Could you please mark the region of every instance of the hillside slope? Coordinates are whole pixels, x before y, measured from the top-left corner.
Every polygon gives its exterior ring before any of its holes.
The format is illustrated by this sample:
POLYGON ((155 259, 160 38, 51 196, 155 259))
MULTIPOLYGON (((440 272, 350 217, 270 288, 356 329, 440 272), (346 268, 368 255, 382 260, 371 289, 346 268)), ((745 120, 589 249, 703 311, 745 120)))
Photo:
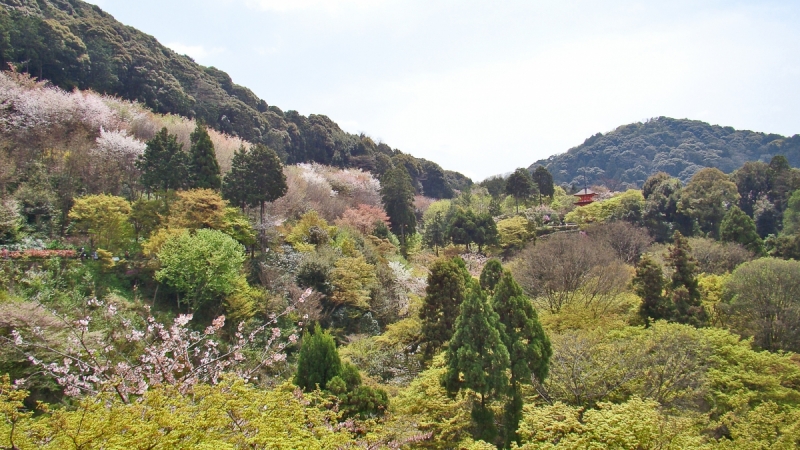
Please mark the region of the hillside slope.
POLYGON ((621 126, 606 134, 599 133, 589 138, 582 144, 564 153, 535 162, 530 169, 540 165, 547 167, 553 175, 555 183, 582 186, 584 182, 584 170, 589 184, 605 184, 615 188, 630 185, 641 186, 649 175, 661 171, 686 182, 699 170, 705 167, 715 167, 727 173, 737 169, 748 161, 768 161, 776 154, 785 155, 793 167, 800 167, 800 134, 789 137, 724 127, 694 120, 659 117, 650 120, 621 126))
MULTIPOLYGON (((324 115, 303 116, 295 111, 283 111, 275 106, 270 106, 248 89, 235 84, 227 73, 213 67, 203 67, 187 56, 180 55, 160 44, 155 38, 119 22, 96 6, 77 0, 0 0, 0 64, 4 69, 10 62, 16 69, 50 81, 57 86, 68 90, 77 87, 141 102, 158 113, 168 113, 201 119, 216 130, 256 143, 264 143, 275 149, 286 163, 315 162, 343 167, 355 167, 381 174, 399 152, 384 144, 377 144, 365 136, 346 133, 334 122, 324 115)), ((413 158, 423 168, 432 167, 441 171, 450 188, 459 189, 472 182, 462 175, 442 170, 437 164, 413 158)), ((428 174, 424 172, 417 177, 418 186, 423 186, 428 174)))

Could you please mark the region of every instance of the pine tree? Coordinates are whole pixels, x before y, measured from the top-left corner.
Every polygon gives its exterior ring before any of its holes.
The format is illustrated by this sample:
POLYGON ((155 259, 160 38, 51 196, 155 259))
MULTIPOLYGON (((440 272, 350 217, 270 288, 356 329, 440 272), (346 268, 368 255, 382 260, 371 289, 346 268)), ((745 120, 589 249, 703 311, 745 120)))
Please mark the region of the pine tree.
POLYGON ((460 389, 469 389, 479 397, 473 399, 471 416, 476 426, 474 437, 490 443, 495 441, 497 434, 493 411, 487 407, 489 402, 506 392, 508 388, 508 378, 506 373, 509 367, 509 355, 502 339, 498 314, 493 310, 484 293, 476 283, 471 282, 467 294, 456 323, 455 331, 445 355, 447 370, 442 379, 442 383, 450 395, 455 395, 460 389))
POLYGON ((490 259, 485 265, 481 273, 479 280, 481 288, 486 291, 489 295, 493 295, 496 286, 503 275, 503 270, 502 265, 498 259, 490 259))
POLYGON ((141 179, 142 184, 148 192, 176 190, 186 187, 187 177, 187 169, 188 159, 186 154, 182 150, 182 144, 177 142, 177 136, 169 134, 165 126, 152 139, 147 142, 145 152, 136 160, 136 167, 142 172, 141 179))
POLYGON ((645 254, 637 264, 635 276, 633 280, 634 292, 641 298, 642 302, 639 309, 639 314, 648 325, 651 320, 669 319, 673 316, 670 298, 664 296, 665 281, 663 275, 662 269, 649 255, 645 254))
POLYGON ((515 281, 510 271, 504 270, 496 285, 491 305, 498 315, 501 326, 501 337, 510 357, 510 397, 506 402, 504 418, 505 443, 508 447, 512 441, 518 441, 516 431, 522 416, 523 399, 521 389, 521 384, 530 384, 533 375, 540 383, 546 378, 552 353, 551 343, 538 319, 538 315, 530 300, 515 281))
POLYGON ((701 302, 701 294, 699 288, 699 283, 696 276, 696 263, 691 254, 691 248, 687 240, 681 233, 676 231, 673 237, 673 244, 669 249, 669 253, 667 257, 668 264, 674 269, 671 280, 670 289, 674 310, 672 320, 676 322, 698 326, 704 324, 708 318, 707 313, 701 302))
POLYGON ((755 254, 762 254, 762 242, 758 234, 755 223, 746 213, 734 204, 728 211, 724 217, 720 226, 720 240, 728 242, 735 242, 740 244, 755 254))
POLYGON ((410 177, 406 169, 403 165, 400 165, 387 171, 381 179, 381 195, 383 204, 390 220, 390 225, 392 232, 401 237, 401 242, 405 248, 406 235, 410 235, 416 233, 416 220, 413 203, 414 191, 410 177))
POLYGON ((191 145, 189 155, 189 162, 188 166, 189 178, 189 186, 192 188, 199 188, 219 190, 221 186, 220 168, 215 154, 214 147, 206 128, 202 123, 198 121, 195 129, 190 136, 191 145))
POLYGON ((470 274, 457 262, 461 259, 457 257, 451 260, 443 259, 435 261, 430 268, 430 273, 427 281, 426 294, 420 314, 420 318, 422 322, 422 340, 425 344, 425 353, 426 359, 431 358, 437 350, 450 340, 453 334, 454 326, 459 313, 459 308, 466 296, 466 284, 470 274))
POLYGON ((316 324, 313 334, 305 333, 303 339, 298 358, 297 370, 294 377, 294 383, 305 391, 312 391, 317 388, 326 389, 329 381, 338 376, 342 375, 342 365, 333 337, 316 324))
POLYGON ((237 206, 243 210, 247 204, 250 186, 247 180, 248 164, 247 150, 242 146, 234 152, 231 164, 231 170, 225 175, 222 187, 222 196, 232 204, 237 206))

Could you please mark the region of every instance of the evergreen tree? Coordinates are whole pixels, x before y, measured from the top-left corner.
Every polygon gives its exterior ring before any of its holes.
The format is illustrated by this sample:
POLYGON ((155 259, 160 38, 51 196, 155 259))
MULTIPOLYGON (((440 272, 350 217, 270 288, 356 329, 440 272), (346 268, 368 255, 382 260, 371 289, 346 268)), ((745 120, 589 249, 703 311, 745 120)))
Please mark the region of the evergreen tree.
POLYGON ((206 128, 199 120, 195 129, 190 136, 191 143, 188 168, 189 176, 189 187, 219 190, 221 186, 220 168, 215 154, 214 147, 206 128))
POLYGON ((263 225, 265 203, 274 201, 283 196, 287 191, 286 177, 283 172, 283 166, 274 150, 258 143, 250 149, 246 156, 247 166, 245 173, 247 191, 246 203, 251 206, 260 206, 260 218, 263 225))
POLYGON ((555 188, 552 174, 543 166, 539 166, 533 171, 532 178, 538 188, 539 194, 539 202, 542 203, 541 196, 546 196, 552 198, 555 192, 555 188))
POLYGON ((476 233, 477 224, 476 223, 477 218, 472 210, 465 210, 458 209, 448 225, 447 231, 447 235, 454 244, 459 245, 465 245, 468 251, 476 233))
POLYGON ((431 266, 426 289, 426 294, 420 314, 420 318, 422 322, 422 340, 425 344, 425 352, 426 358, 432 357, 435 352, 451 339, 456 319, 459 313, 459 308, 466 295, 466 282, 470 277, 465 267, 457 262, 462 259, 457 257, 451 260, 443 259, 436 260, 431 266))
POLYGON ((517 214, 519 211, 519 200, 526 200, 537 193, 537 189, 530 174, 527 169, 519 168, 507 178, 505 189, 507 194, 513 196, 515 200, 517 214))
POLYGON ((691 248, 687 240, 681 233, 676 231, 673 237, 673 244, 669 249, 669 253, 667 257, 668 264, 674 269, 671 279, 670 289, 674 311, 672 319, 676 322, 701 326, 707 321, 707 313, 701 302, 701 294, 699 288, 699 283, 696 276, 696 263, 691 254, 691 248))
POLYGON ((457 320, 455 330, 446 353, 447 370, 442 379, 442 383, 450 395, 455 395, 460 389, 469 389, 479 397, 473 399, 471 416, 476 426, 475 439, 481 439, 489 443, 494 442, 497 436, 497 429, 494 422, 494 413, 487 407, 490 401, 505 393, 508 387, 507 371, 509 367, 509 355, 501 337, 501 326, 498 315, 492 308, 487 299, 485 294, 476 283, 471 282, 464 302, 457 320))
POLYGON ((222 187, 222 196, 232 204, 237 206, 243 210, 247 204, 249 196, 249 184, 247 179, 248 167, 248 159, 247 152, 243 145, 239 147, 234 153, 231 163, 231 170, 225 175, 222 187))
POLYGON ((391 231, 397 235, 401 236, 402 243, 405 247, 405 236, 416 233, 416 220, 413 203, 414 191, 410 177, 406 169, 403 165, 400 165, 387 171, 381 179, 381 195, 384 208, 389 216, 391 231))
POLYGON ((664 295, 664 290, 666 282, 663 276, 663 272, 661 268, 649 255, 644 254, 637 265, 635 277, 633 279, 634 292, 641 298, 642 302, 639 309, 639 314, 648 325, 650 320, 670 319, 672 316, 671 300, 664 295))
POLYGON ((434 248, 437 258, 439 247, 446 245, 446 225, 445 220, 441 212, 437 211, 433 218, 429 220, 429 223, 426 223, 424 233, 424 242, 430 247, 434 248))
POLYGON ((499 260, 493 258, 486 263, 481 273, 479 280, 481 288, 486 291, 489 295, 493 295, 496 286, 503 274, 503 270, 502 265, 499 260))
POLYGON ((187 180, 187 168, 188 160, 187 156, 182 150, 182 144, 177 142, 177 136, 169 134, 165 126, 150 140, 146 144, 146 148, 143 154, 139 156, 136 162, 136 167, 142 172, 141 179, 142 184, 148 192, 175 190, 185 187, 187 180))
POLYGON ((482 254, 483 245, 490 245, 497 244, 499 239, 499 235, 496 224, 492 216, 488 213, 478 214, 475 220, 475 229, 471 240, 478 245, 478 252, 482 254))
POLYGON ((313 334, 305 333, 303 339, 298 358, 297 370, 295 374, 293 382, 305 391, 312 391, 317 388, 326 389, 329 381, 338 376, 342 375, 343 368, 333 337, 316 324, 313 334))
POLYGON ((720 226, 720 240, 727 242, 735 242, 740 244, 757 255, 762 253, 762 242, 758 234, 755 222, 741 209, 737 206, 733 204, 724 217, 720 226))
POLYGON ((531 302, 513 278, 511 272, 504 270, 496 286, 492 301, 492 307, 498 315, 501 325, 501 338, 509 354, 510 364, 510 397, 506 402, 504 417, 505 443, 508 447, 512 441, 518 441, 516 431, 522 416, 523 399, 520 385, 530 384, 532 375, 541 383, 546 377, 552 352, 551 343, 538 319, 538 315, 531 302))

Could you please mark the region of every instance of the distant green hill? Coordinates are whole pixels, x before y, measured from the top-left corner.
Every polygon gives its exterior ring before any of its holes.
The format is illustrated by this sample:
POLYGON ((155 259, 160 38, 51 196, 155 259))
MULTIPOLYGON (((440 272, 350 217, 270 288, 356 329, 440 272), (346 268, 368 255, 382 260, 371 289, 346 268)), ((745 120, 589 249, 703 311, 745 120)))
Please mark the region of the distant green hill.
POLYGON ((748 161, 768 161, 776 154, 785 155, 793 167, 800 167, 800 134, 789 137, 718 126, 694 120, 659 117, 644 122, 624 125, 606 134, 599 133, 589 138, 582 144, 564 153, 535 162, 529 169, 542 165, 549 169, 557 184, 583 186, 584 170, 589 184, 604 184, 610 187, 623 187, 627 184, 641 186, 650 174, 662 171, 686 181, 703 167, 715 167, 727 173, 734 171, 748 161))
MULTIPOLYGON (((227 73, 213 67, 202 67, 187 56, 180 55, 160 44, 155 38, 119 22, 96 6, 77 0, 0 0, 0 63, 4 69, 8 64, 66 89, 77 87, 141 102, 157 112, 174 114, 201 119, 214 128, 256 143, 264 143, 275 149, 286 163, 315 162, 343 167, 357 167, 380 174, 398 153, 385 144, 377 144, 365 136, 346 133, 334 122, 324 115, 303 116, 295 111, 283 111, 259 98, 250 89, 234 84, 227 73)), ((415 159, 422 169, 434 167, 434 175, 423 171, 415 176, 418 188, 444 178, 448 186, 433 186, 435 191, 448 193, 472 183, 469 179, 458 173, 443 170, 435 163, 415 159)))

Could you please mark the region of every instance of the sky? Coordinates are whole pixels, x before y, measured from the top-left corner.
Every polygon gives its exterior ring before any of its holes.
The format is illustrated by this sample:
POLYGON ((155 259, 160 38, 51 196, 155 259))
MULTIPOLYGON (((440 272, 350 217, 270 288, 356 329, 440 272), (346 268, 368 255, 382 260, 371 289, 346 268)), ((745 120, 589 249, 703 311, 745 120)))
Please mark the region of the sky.
POLYGON ((161 43, 208 66, 214 66, 230 74, 235 83, 246 86, 271 105, 308 114, 326 114, 348 132, 365 134, 413 156, 426 158, 478 180, 529 165, 542 158, 567 151, 597 132, 606 133, 621 125, 661 116, 695 119, 739 129, 794 135, 800 131, 800 1, 607 1, 326 0, 92 0, 118 20, 156 37, 161 43))

